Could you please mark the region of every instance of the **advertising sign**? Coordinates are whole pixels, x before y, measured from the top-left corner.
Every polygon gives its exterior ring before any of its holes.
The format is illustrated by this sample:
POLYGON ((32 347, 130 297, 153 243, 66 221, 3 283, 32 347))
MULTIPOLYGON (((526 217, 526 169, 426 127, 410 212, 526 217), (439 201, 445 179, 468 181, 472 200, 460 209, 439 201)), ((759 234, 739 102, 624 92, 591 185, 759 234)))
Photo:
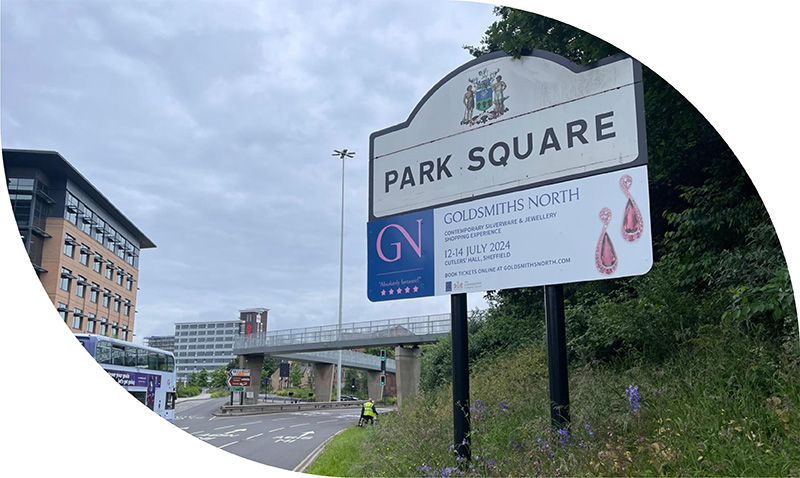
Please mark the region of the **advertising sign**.
POLYGON ((584 68, 550 52, 540 52, 516 60, 502 53, 487 55, 461 66, 437 84, 416 107, 406 122, 371 134, 368 240, 368 298, 375 301, 573 282, 644 274, 652 265, 646 149, 640 64, 628 56, 617 56, 584 68))

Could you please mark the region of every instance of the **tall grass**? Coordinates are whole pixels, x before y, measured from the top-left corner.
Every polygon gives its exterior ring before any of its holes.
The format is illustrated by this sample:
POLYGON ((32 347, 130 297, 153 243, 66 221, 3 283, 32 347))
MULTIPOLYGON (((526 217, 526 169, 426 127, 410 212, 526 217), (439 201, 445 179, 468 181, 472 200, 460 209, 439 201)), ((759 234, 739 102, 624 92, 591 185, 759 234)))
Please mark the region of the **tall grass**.
POLYGON ((529 349, 473 367, 471 378, 471 431, 472 461, 459 462, 452 451, 453 423, 452 392, 448 386, 404 403, 399 412, 382 417, 379 425, 362 433, 361 451, 339 476, 800 476, 800 343, 785 349, 729 327, 716 326, 705 328, 669 361, 657 366, 631 361, 607 365, 588 365, 570 372, 571 426, 567 431, 550 428, 546 359, 543 350, 529 349))

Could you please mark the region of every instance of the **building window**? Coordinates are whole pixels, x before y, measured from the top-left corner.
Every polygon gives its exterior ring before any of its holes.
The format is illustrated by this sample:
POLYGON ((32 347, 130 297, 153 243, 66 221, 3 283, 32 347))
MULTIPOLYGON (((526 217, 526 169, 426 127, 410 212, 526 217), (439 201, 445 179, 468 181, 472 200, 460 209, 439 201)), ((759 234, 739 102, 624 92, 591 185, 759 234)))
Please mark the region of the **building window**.
POLYGON ((66 323, 68 311, 67 308, 67 304, 62 303, 58 303, 58 305, 57 309, 60 315, 64 321, 66 323))
POLYGON ((113 264, 109 263, 108 263, 106 267, 105 273, 105 277, 110 280, 113 278, 113 271, 114 269, 113 264))
POLYGON ((85 297, 85 290, 87 283, 85 277, 81 276, 78 276, 78 279, 76 287, 76 295, 81 298, 85 297))
POLYGON ((87 330, 85 330, 89 333, 95 333, 96 322, 96 318, 95 314, 90 313, 88 314, 87 325, 87 330))
POLYGON ((103 263, 103 259, 101 255, 96 253, 94 259, 93 266, 93 270, 96 272, 101 273, 102 263, 103 263))
POLYGON ((123 282, 123 274, 121 269, 118 269, 116 279, 116 284, 121 286, 123 282))
POLYGON ((133 278, 132 277, 130 274, 128 274, 126 284, 126 288, 128 291, 132 291, 133 278))
POLYGON ((82 248, 79 254, 79 260, 82 265, 87 266, 88 266, 89 256, 89 251, 88 249, 84 249, 82 248))
POLYGON ((75 277, 72 275, 70 270, 62 267, 61 274, 60 285, 60 289, 69 292, 70 290, 71 279, 75 277))
POLYGON ((114 305, 114 310, 115 312, 119 312, 120 310, 121 296, 119 294, 115 294, 114 305))
POLYGON ((107 334, 108 327, 107 324, 103 323, 101 323, 100 330, 100 335, 106 336, 107 334))
POLYGON ((103 307, 108 308, 109 308, 110 304, 111 291, 107 289, 104 289, 102 304, 103 307))
POLYGON ((73 258, 74 254, 75 242, 74 238, 71 235, 67 234, 65 236, 65 240, 63 252, 67 257, 73 258))
POLYGON ((91 284, 90 296, 90 300, 93 304, 98 302, 98 294, 100 289, 98 284, 94 283, 91 284))
POLYGON ((127 341, 128 333, 128 331, 127 330, 123 330, 121 339, 127 341))
POLYGON ((130 314, 130 306, 129 304, 125 304, 123 308, 123 312, 125 316, 129 316, 130 314))
POLYGON ((83 315, 82 310, 83 309, 77 308, 74 309, 72 324, 72 328, 80 330, 82 325, 82 319, 83 315))
POLYGON ((117 338, 118 332, 118 326, 117 322, 113 322, 112 327, 112 337, 117 338))

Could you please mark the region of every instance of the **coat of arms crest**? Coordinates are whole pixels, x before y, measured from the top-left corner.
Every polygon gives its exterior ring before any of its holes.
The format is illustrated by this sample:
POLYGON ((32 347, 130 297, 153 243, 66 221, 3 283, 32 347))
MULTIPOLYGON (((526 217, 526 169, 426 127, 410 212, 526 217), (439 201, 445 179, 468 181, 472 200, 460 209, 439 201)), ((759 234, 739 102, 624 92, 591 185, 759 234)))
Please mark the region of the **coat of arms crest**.
POLYGON ((463 97, 463 102, 465 109, 461 124, 470 126, 485 123, 502 115, 509 110, 504 103, 509 97, 504 95, 506 84, 499 73, 499 69, 491 72, 486 68, 478 71, 476 77, 468 79, 469 84, 463 97))

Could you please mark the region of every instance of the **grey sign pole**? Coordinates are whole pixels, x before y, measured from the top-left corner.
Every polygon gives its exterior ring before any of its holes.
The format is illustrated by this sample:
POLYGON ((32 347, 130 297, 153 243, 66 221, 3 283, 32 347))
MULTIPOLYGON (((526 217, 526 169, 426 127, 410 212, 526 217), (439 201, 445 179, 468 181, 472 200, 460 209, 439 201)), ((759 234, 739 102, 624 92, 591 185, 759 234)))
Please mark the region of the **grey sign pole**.
POLYGON ((452 346, 453 402, 454 434, 454 443, 457 454, 467 460, 471 459, 469 434, 470 430, 469 370, 467 308, 467 293, 451 294, 451 324, 452 346))

